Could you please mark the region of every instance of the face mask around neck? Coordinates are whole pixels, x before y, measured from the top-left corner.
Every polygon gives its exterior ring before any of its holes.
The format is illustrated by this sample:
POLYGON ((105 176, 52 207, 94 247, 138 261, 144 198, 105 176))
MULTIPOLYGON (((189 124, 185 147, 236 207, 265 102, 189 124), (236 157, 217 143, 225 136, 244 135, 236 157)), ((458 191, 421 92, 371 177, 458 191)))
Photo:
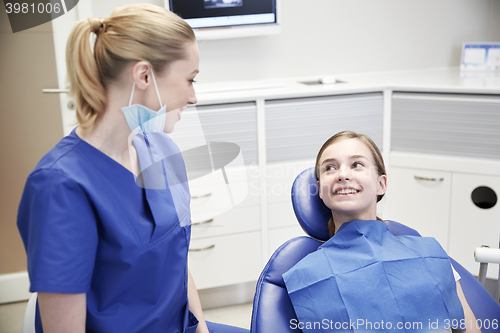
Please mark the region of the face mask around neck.
POLYGON ((133 84, 129 105, 121 109, 124 115, 130 130, 134 132, 138 127, 143 133, 156 132, 163 132, 165 125, 166 105, 163 105, 160 96, 153 71, 152 72, 152 76, 158 99, 161 107, 158 111, 154 111, 143 105, 137 104, 131 105, 135 87, 135 81, 133 84))

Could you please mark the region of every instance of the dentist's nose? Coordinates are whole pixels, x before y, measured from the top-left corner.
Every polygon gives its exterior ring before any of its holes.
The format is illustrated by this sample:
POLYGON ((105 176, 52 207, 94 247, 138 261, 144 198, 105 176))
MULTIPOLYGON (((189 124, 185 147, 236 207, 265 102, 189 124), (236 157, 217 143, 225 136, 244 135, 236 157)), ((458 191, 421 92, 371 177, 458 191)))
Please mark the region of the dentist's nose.
POLYGON ((192 105, 197 103, 197 99, 196 94, 194 88, 192 88, 190 92, 189 98, 187 103, 192 105))

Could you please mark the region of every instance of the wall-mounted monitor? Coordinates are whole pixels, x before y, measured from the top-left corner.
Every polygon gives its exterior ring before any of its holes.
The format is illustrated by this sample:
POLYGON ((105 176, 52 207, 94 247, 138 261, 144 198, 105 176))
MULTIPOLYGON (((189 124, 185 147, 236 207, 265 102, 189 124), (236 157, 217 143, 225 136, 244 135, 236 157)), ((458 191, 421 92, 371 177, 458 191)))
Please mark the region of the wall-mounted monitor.
POLYGON ((198 40, 232 38, 275 34, 280 33, 280 26, 278 0, 164 0, 165 7, 182 17, 194 30, 198 40))

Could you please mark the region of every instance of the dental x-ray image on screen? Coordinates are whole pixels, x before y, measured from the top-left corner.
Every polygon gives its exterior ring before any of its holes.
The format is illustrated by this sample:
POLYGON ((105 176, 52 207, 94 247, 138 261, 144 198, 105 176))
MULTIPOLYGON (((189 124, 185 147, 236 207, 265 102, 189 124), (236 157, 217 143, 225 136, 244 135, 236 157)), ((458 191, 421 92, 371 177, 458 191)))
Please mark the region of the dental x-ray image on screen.
POLYGON ((246 25, 254 25, 277 24, 276 5, 276 0, 169 0, 169 9, 180 16, 194 29, 199 29, 219 27, 230 27, 246 25))
POLYGON ((241 7, 243 4, 243 0, 204 0, 204 8, 207 9, 218 8, 237 7, 241 7))

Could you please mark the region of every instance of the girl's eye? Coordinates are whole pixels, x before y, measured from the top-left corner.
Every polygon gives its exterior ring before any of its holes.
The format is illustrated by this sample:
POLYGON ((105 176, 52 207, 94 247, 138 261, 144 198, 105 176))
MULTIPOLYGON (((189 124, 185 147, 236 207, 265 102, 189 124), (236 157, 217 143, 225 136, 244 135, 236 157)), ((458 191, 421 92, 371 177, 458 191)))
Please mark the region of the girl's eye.
POLYGON ((363 163, 359 162, 354 162, 352 166, 354 168, 356 168, 364 166, 363 163))
POLYGON ((194 79, 192 79, 188 81, 192 84, 196 82, 196 80, 194 79))
POLYGON ((336 169, 333 165, 329 165, 327 166, 326 166, 325 170, 326 172, 335 170, 336 169))

